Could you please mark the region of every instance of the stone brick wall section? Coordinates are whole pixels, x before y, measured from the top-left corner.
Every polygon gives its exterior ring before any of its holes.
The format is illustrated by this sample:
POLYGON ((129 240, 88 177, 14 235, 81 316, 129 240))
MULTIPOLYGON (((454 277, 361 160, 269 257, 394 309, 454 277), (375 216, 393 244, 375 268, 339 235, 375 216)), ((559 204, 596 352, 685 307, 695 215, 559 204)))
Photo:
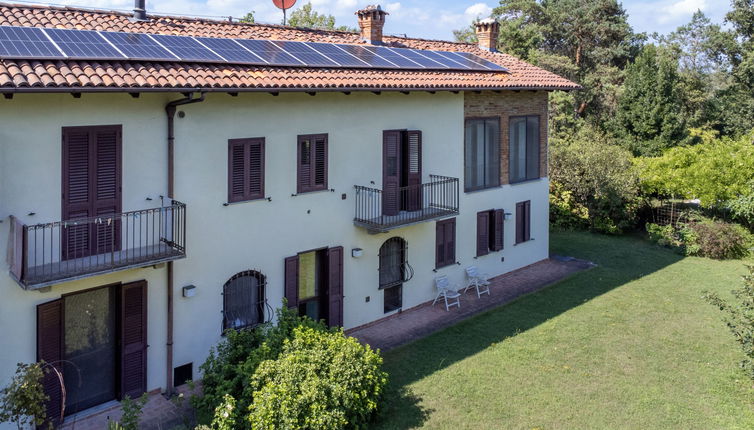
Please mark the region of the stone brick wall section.
POLYGON ((540 177, 547 177, 548 155, 548 91, 505 91, 499 92, 487 91, 479 92, 464 92, 464 118, 495 117, 500 117, 501 170, 501 184, 509 184, 509 141, 508 132, 509 118, 513 116, 540 115, 540 177))

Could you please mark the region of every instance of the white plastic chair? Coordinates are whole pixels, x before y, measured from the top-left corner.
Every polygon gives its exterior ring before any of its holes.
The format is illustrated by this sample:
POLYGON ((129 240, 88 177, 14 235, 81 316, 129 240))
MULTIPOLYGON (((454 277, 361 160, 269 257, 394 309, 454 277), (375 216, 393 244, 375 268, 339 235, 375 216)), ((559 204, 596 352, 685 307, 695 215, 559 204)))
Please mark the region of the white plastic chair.
POLYGON ((468 281, 466 288, 464 289, 464 293, 466 293, 468 289, 472 288, 476 289, 477 295, 480 298, 482 294, 490 295, 490 291, 489 288, 490 284, 489 279, 488 281, 489 276, 485 274, 480 274, 476 266, 470 266, 465 269, 468 281))
POLYGON ((449 306, 458 306, 460 309, 460 298, 461 294, 456 289, 452 288, 446 275, 444 275, 439 277, 435 278, 435 283, 438 293, 432 305, 434 306, 436 302, 442 298, 445 302, 446 311, 449 311, 449 306))

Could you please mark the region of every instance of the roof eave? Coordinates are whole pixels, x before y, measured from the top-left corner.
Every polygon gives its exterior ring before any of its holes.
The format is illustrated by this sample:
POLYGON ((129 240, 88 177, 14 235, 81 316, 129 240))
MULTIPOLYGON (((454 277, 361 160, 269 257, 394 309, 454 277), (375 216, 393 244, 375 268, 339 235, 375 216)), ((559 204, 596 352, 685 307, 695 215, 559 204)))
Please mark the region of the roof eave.
POLYGON ((162 88, 150 87, 8 87, 0 88, 0 93, 4 94, 25 93, 140 93, 191 93, 195 92, 214 93, 268 92, 301 92, 305 93, 318 92, 443 92, 496 91, 571 91, 583 89, 579 86, 573 87, 545 86, 507 86, 503 87, 406 87, 402 88, 394 87, 329 87, 325 88, 307 87, 284 88, 278 87, 180 87, 162 88))

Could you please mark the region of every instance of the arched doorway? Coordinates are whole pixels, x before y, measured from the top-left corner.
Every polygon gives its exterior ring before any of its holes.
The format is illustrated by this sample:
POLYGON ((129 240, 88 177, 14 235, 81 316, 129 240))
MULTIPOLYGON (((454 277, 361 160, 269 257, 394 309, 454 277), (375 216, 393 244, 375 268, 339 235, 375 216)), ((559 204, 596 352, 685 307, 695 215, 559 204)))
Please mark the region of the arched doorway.
POLYGON ((383 311, 386 313, 402 309, 403 284, 413 277, 413 270, 408 263, 407 254, 407 243, 402 237, 394 237, 385 241, 381 247, 379 253, 379 289, 383 290, 384 306, 383 311))

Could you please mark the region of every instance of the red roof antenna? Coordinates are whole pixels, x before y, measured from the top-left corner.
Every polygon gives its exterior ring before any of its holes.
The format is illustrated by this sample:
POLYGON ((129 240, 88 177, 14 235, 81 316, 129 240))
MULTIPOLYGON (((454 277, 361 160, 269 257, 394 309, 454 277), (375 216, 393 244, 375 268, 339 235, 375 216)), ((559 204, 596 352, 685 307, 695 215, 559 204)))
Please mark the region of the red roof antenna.
POLYGON ((290 8, 295 5, 296 1, 297 0, 273 0, 273 4, 278 8, 283 10, 283 25, 286 25, 286 10, 290 8))

